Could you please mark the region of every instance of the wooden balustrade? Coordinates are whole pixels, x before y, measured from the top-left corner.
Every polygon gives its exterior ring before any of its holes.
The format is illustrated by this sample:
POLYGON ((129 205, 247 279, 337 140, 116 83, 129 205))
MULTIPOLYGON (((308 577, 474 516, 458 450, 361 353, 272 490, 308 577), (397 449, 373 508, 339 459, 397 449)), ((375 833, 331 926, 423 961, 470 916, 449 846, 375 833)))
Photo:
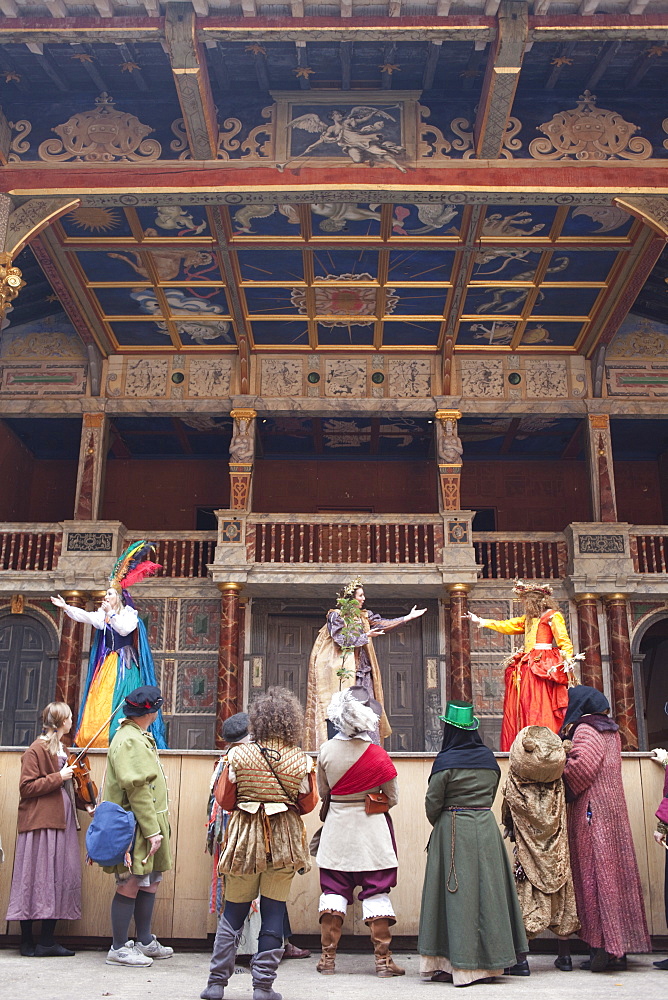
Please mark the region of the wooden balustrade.
POLYGON ((630 539, 630 546, 635 572, 643 574, 651 574, 668 573, 668 534, 631 534, 630 539))
POLYGON ((206 578, 208 574, 207 566, 214 561, 216 540, 216 534, 212 532, 202 532, 181 537, 174 537, 167 533, 150 532, 139 535, 128 536, 127 543, 146 536, 154 545, 156 550, 155 560, 163 568, 155 575, 159 577, 182 578, 206 578))
POLYGON ((0 569, 20 571, 46 571, 54 569, 58 562, 62 543, 62 533, 57 527, 29 524, 12 529, 0 531, 0 569))
POLYGON ((442 524, 434 520, 415 523, 406 523, 366 520, 344 522, 315 519, 307 521, 276 521, 267 519, 249 523, 249 549, 255 562, 308 564, 309 563, 426 564, 440 562, 442 543, 442 524))
POLYGON ((561 535, 545 534, 527 540, 518 534, 500 538, 492 533, 474 533, 474 545, 477 563, 481 566, 481 579, 558 579, 566 576, 567 550, 565 539, 561 535))

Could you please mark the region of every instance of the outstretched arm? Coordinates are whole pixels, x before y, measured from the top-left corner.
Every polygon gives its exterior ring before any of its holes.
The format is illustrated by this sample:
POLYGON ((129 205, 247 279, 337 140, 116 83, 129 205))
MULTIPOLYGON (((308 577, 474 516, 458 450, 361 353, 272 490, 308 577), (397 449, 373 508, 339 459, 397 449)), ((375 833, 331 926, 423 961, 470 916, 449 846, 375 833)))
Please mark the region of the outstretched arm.
POLYGON ((100 630, 104 628, 105 620, 105 613, 100 609, 94 612, 89 612, 73 606, 68 605, 59 594, 55 597, 51 597, 51 601, 56 607, 60 607, 72 620, 86 624, 89 624, 100 630))
POLYGON ((504 620, 495 620, 482 618, 471 612, 467 612, 466 615, 471 621, 479 627, 486 627, 503 634, 522 634, 525 630, 525 616, 504 620))

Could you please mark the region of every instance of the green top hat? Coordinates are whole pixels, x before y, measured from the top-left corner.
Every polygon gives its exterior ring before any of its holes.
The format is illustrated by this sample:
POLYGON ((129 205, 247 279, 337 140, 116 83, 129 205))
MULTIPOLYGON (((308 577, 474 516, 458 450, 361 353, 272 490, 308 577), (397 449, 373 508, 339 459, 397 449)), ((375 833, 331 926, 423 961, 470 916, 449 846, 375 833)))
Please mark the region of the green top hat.
POLYGON ((438 717, 443 721, 461 729, 468 730, 476 730, 479 726, 479 719, 473 715, 473 704, 460 701, 449 701, 446 705, 445 714, 438 717))

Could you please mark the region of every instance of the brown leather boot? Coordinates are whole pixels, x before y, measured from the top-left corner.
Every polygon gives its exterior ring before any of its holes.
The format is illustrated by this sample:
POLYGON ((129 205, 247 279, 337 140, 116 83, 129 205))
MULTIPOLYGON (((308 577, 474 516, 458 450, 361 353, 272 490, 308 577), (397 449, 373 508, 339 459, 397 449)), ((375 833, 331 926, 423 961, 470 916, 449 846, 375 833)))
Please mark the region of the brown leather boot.
POLYGON ((343 917, 337 913, 327 911, 320 915, 322 955, 316 966, 317 971, 324 975, 330 975, 335 973, 335 957, 342 930, 343 917))
POLYGON ((391 937, 390 922, 388 918, 375 918, 367 922, 370 928, 371 940, 374 946, 375 966, 376 975, 380 978, 388 978, 405 974, 405 969, 398 966, 393 962, 390 950, 391 937))

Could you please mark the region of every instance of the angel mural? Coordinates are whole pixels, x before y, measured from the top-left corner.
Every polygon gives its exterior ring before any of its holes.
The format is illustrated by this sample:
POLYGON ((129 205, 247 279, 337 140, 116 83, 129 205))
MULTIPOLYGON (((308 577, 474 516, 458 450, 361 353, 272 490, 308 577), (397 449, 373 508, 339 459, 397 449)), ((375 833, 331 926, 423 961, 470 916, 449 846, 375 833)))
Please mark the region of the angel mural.
MULTIPOLYGON (((396 157, 405 152, 404 147, 384 138, 382 134, 386 121, 396 122, 397 119, 384 110, 368 106, 355 106, 349 111, 332 110, 329 114, 332 124, 327 124, 314 112, 308 112, 297 117, 288 123, 287 128, 298 129, 311 133, 319 133, 319 137, 304 150, 293 159, 304 157, 323 145, 335 145, 355 163, 387 163, 404 173, 407 169, 397 161, 396 157)), ((281 165, 282 170, 288 163, 281 165)))

